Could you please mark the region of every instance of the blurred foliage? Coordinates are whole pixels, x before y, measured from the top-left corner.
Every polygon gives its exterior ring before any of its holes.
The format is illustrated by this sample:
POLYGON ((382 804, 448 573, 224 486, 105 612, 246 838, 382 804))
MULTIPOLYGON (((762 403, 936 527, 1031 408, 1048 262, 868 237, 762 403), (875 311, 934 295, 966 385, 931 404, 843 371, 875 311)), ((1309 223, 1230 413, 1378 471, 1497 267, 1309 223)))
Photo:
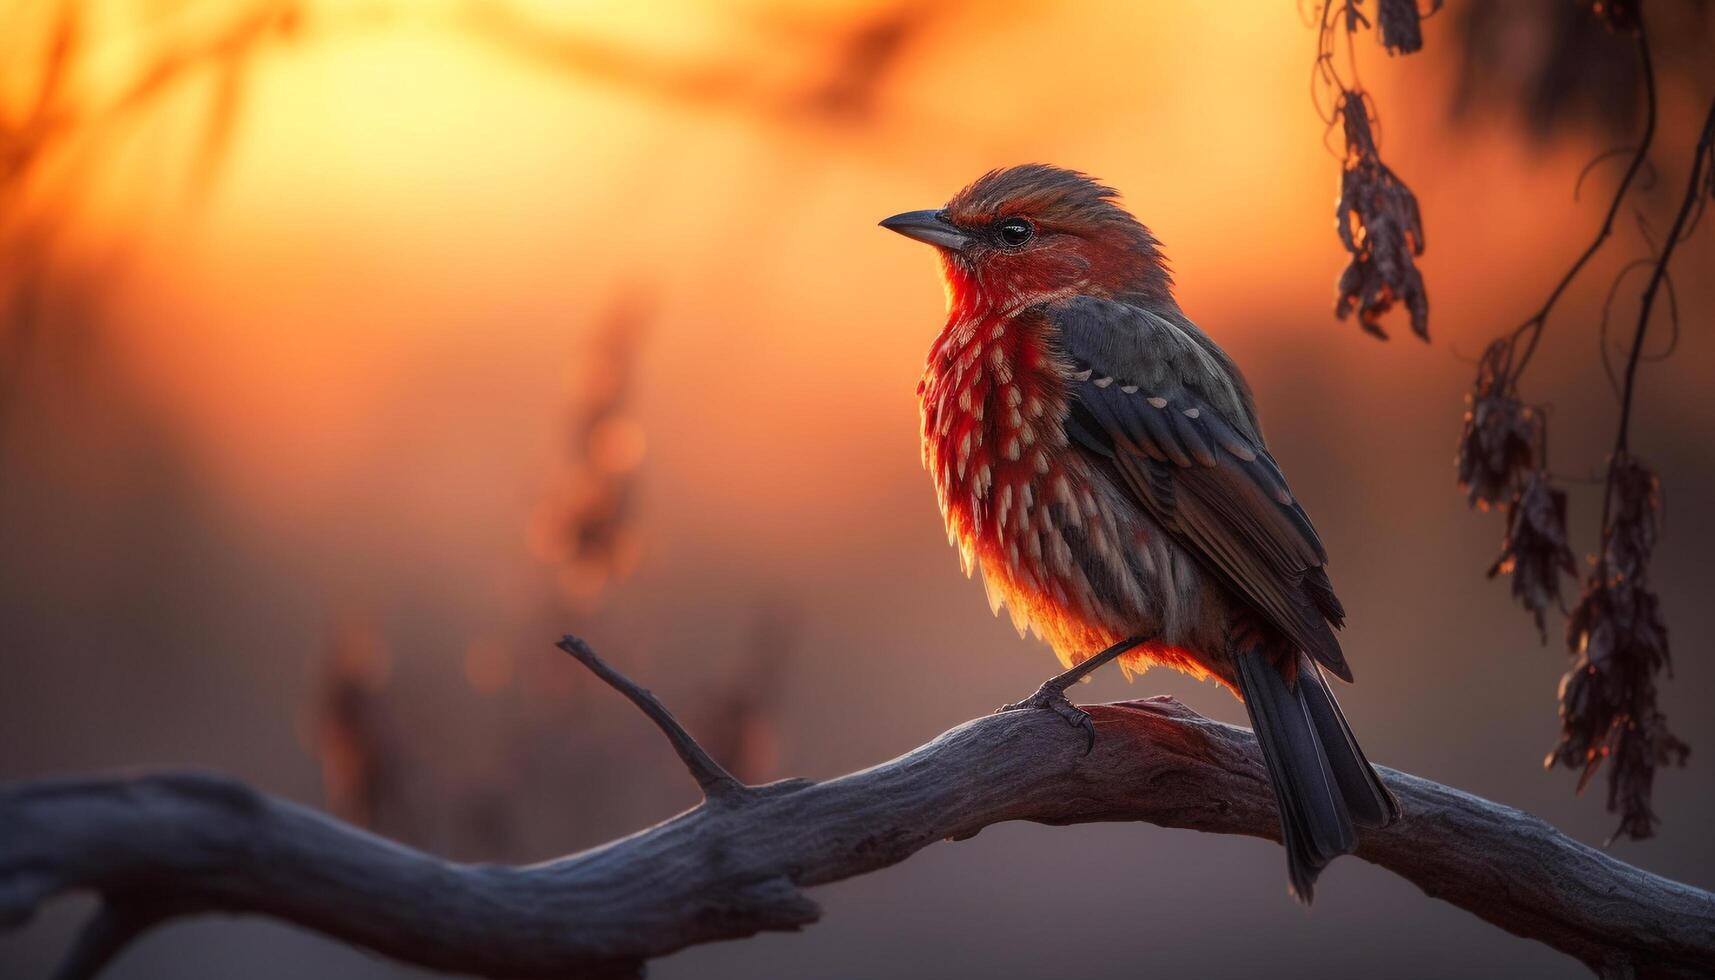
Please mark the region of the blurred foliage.
POLYGON ((389 719, 384 694, 392 669, 392 657, 380 630, 369 616, 350 610, 335 621, 320 668, 318 710, 311 722, 314 748, 321 765, 324 793, 329 810, 342 819, 401 838, 412 836, 405 822, 409 814, 403 795, 404 751, 389 719))
MULTIPOLYGON (((735 58, 703 65, 651 55, 595 34, 530 20, 511 4, 489 2, 329 4, 303 0, 42 0, 0 11, 0 52, 10 69, 0 89, 0 414, 8 410, 41 339, 78 325, 84 342, 101 345, 101 312, 88 304, 115 269, 88 265, 88 245, 73 240, 89 204, 92 170, 140 136, 189 117, 196 129, 177 184, 192 201, 214 184, 250 105, 257 61, 285 47, 416 19, 495 44, 511 55, 560 70, 569 81, 606 81, 655 97, 720 105, 784 124, 808 120, 839 127, 868 125, 907 51, 956 6, 900 4, 843 17, 773 17, 748 26, 793 55, 797 70, 784 74, 735 58)), ((603 755, 594 738, 567 759, 563 728, 582 721, 565 713, 580 689, 580 671, 547 653, 521 664, 513 642, 495 637, 470 639, 460 663, 467 686, 513 722, 479 775, 460 777, 433 739, 401 736, 415 727, 407 695, 398 688, 390 638, 371 612, 348 610, 335 615, 327 646, 315 658, 315 697, 306 707, 302 739, 319 760, 328 807, 346 819, 419 844, 439 834, 448 848, 517 856, 521 779, 543 765, 559 776, 587 769, 585 786, 613 780, 627 761, 603 755), (454 826, 436 829, 435 812, 454 813, 454 826)), ((564 471, 542 500, 529 530, 535 552, 555 567, 559 594, 588 616, 604 606, 641 558, 638 481, 647 445, 635 405, 639 355, 654 308, 654 285, 622 291, 594 319, 586 354, 571 366, 564 471)), ((777 765, 780 682, 793 646, 793 606, 776 602, 759 605, 754 638, 706 661, 715 672, 689 709, 708 730, 711 744, 739 771, 760 779, 777 765)), ((548 637, 565 627, 558 604, 538 616, 548 637)))
POLYGON ((210 188, 244 115, 257 60, 278 49, 345 33, 423 22, 491 43, 510 55, 550 67, 578 80, 605 82, 664 99, 737 109, 785 124, 809 119, 842 128, 872 123, 885 88, 894 81, 907 53, 962 8, 959 3, 900 3, 833 17, 774 14, 748 26, 791 62, 787 72, 739 57, 664 56, 580 29, 534 19, 520 5, 492 0, 450 0, 440 3, 318 3, 313 0, 22 0, 0 12, 0 58, 9 68, 0 90, 0 355, 14 366, 43 318, 44 293, 65 257, 65 240, 86 202, 91 168, 140 133, 165 124, 166 109, 181 98, 195 101, 198 135, 181 184, 193 196, 210 188))
POLYGON ((703 699, 690 719, 693 732, 709 753, 740 781, 755 784, 778 778, 781 752, 778 719, 782 709, 783 685, 790 664, 798 652, 799 610, 790 603, 777 600, 757 606, 750 641, 739 657, 725 661, 720 675, 706 684, 703 699))
POLYGON ((538 508, 531 532, 532 549, 539 557, 558 566, 560 587, 567 598, 587 609, 599 604, 605 593, 635 570, 643 550, 637 524, 638 474, 647 452, 647 437, 631 406, 638 374, 638 357, 653 307, 647 291, 635 288, 616 299, 601 319, 586 352, 576 367, 571 398, 566 466, 555 486, 538 508))
POLYGON ((53 311, 82 291, 93 271, 86 258, 73 255, 67 241, 85 203, 91 169, 152 121, 151 112, 197 81, 207 82, 201 139, 189 169, 188 187, 205 186, 229 144, 240 113, 250 63, 267 46, 294 41, 304 34, 306 15, 295 0, 281 0, 225 6, 237 12, 211 27, 185 3, 143 4, 141 9, 90 0, 20 3, 0 14, 0 59, 9 67, 4 86, 0 84, 0 365, 0 412, 6 409, 34 345, 57 318, 53 311))
MULTIPOLYGON (((1588 130, 1610 139, 1630 139, 1645 95, 1636 57, 1621 35, 1636 23, 1642 0, 1509 0, 1505 2, 1466 2, 1451 8, 1453 43, 1459 59, 1451 107, 1455 120, 1470 121, 1497 117, 1520 126, 1533 140, 1544 141, 1572 130, 1588 130)), ((1650 0, 1651 44, 1663 75, 1707 76, 1711 36, 1715 29, 1715 0, 1650 0)))

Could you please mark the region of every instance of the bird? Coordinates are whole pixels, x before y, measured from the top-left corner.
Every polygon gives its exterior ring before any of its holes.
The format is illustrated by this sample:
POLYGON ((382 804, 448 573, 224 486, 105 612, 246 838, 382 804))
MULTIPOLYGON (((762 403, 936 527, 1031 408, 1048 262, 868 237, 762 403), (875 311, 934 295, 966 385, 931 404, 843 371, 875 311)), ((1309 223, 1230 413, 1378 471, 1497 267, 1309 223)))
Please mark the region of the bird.
POLYGON ((1357 829, 1386 827, 1400 816, 1397 802, 1363 753, 1330 688, 1327 675, 1353 680, 1336 634, 1346 617, 1327 572, 1327 551, 1264 441, 1252 392, 1232 358, 1179 308, 1167 259, 1156 237, 1120 204, 1118 192, 1079 171, 1031 163, 987 172, 937 208, 892 215, 880 226, 936 248, 947 298, 946 320, 929 351, 919 386, 923 464, 932 477, 944 523, 968 576, 977 569, 996 615, 1004 604, 1018 630, 1044 639, 1067 669, 1014 708, 1051 709, 1095 739, 1089 714, 1071 704, 1064 691, 1102 664, 1117 659, 1128 675, 1158 664, 1216 681, 1242 700, 1257 736, 1279 810, 1290 892, 1307 906, 1322 868, 1357 847, 1357 829))

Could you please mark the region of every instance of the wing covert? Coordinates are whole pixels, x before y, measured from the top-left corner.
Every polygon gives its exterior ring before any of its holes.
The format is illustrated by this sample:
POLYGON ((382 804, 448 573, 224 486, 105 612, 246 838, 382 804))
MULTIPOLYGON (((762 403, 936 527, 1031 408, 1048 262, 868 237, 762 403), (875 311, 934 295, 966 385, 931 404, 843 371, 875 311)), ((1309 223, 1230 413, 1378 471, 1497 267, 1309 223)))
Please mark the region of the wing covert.
POLYGON ((1072 368, 1066 429, 1075 445, 1110 460, 1138 502, 1293 641, 1341 678, 1352 679, 1332 628, 1342 624, 1344 614, 1325 574, 1326 553, 1306 513, 1293 497, 1284 477, 1263 443, 1247 388, 1228 357, 1189 321, 1120 302, 1082 297, 1046 306, 1044 312, 1055 325, 1072 368))

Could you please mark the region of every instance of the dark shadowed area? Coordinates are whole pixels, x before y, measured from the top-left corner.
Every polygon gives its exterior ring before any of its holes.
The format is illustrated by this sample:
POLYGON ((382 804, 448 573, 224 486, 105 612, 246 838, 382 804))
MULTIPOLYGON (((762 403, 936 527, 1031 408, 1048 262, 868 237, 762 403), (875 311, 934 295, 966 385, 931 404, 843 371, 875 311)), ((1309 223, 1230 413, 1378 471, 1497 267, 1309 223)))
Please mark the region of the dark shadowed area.
MULTIPOLYGON (((960 573, 919 459, 915 386, 944 301, 928 250, 874 227, 884 215, 938 204, 989 167, 1040 159, 1101 176, 1165 244, 1185 311, 1232 353, 1255 389, 1269 443, 1327 543, 1357 684, 1337 692, 1371 759, 1535 812, 1582 841, 1600 844, 1615 828, 1602 777, 1576 796, 1576 774, 1542 766, 1556 739, 1563 617, 1550 613, 1547 642, 1487 570, 1501 548, 1502 516, 1472 511, 1453 484, 1463 401, 1486 343, 1534 312, 1599 225, 1624 159, 1581 170, 1639 125, 1635 78, 1604 60, 1605 89, 1545 104, 1538 80, 1494 70, 1494 49, 1544 59, 1567 28, 1552 17, 1475 15, 1459 0, 1425 22, 1423 51, 1401 58, 1361 42, 1358 70, 1382 120, 1374 138, 1422 208, 1429 345, 1394 310, 1383 343, 1336 317, 1338 145, 1310 101, 1316 33, 1288 0, 1211 4, 789 2, 429 4, 66 2, 9 5, 1 21, 0 151, 0 780, 161 765, 212 767, 450 858, 524 863, 591 846, 671 816, 697 799, 679 764, 641 715, 552 646, 569 631, 656 693, 742 778, 826 777, 879 762, 1032 690, 1057 667, 1043 644, 1019 637, 960 573)), ((806 932, 692 949, 653 965, 657 977, 1582 976, 1577 962, 1501 932, 1353 858, 1326 871, 1309 914, 1288 899, 1277 845, 1140 826, 1007 826, 926 850, 898 868, 813 891, 825 918, 806 932)), ((1674 256, 1675 346, 1662 313, 1642 367, 1631 446, 1663 479, 1665 523, 1652 568, 1676 658, 1659 700, 1691 758, 1655 777, 1656 838, 1612 845, 1621 859, 1702 888, 1715 887, 1715 664, 1714 525, 1715 229, 1705 223, 1674 256)), ((1529 383, 1554 425, 1552 470, 1571 494, 1571 547, 1582 569, 1597 546, 1601 464, 1613 443, 1617 400, 1599 361, 1600 325, 1613 276, 1655 247, 1672 217, 1715 80, 1715 22, 1702 2, 1653 6, 1662 113, 1647 183, 1549 322, 1529 383)), ((271 922, 204 918, 150 933, 111 968, 110 977, 380 977, 418 972, 271 922)), ((0 976, 46 976, 92 904, 71 899, 0 941, 0 976)), ((1076 701, 1173 694, 1212 718, 1244 722, 1229 694, 1173 674, 1101 672, 1076 701)), ((1613 344, 1629 338, 1643 276, 1634 273, 1613 299, 1613 344)))

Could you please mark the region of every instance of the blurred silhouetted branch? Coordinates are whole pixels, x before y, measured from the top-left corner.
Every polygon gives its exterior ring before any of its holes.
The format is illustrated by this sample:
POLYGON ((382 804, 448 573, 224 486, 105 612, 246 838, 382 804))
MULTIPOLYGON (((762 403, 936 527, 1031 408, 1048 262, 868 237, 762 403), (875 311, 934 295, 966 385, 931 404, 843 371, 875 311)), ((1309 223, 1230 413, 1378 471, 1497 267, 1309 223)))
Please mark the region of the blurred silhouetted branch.
MULTIPOLYGON (((199 80, 209 80, 211 95, 190 169, 204 186, 227 148, 238 119, 251 60, 267 46, 301 37, 308 14, 299 0, 270 0, 226 5, 214 29, 197 32, 167 27, 120 36, 93 28, 117 12, 80 0, 56 3, 21 4, 0 21, 0 57, 7 66, 9 81, 24 82, 0 98, 0 366, 0 411, 6 410, 27 354, 52 321, 75 320, 54 302, 87 285, 86 276, 68 272, 65 239, 87 197, 91 165, 109 154, 145 112, 199 80), (34 15, 46 28, 27 30, 34 15)), ((149 24, 174 21, 161 9, 149 24)))
MULTIPOLYGON (((737 109, 769 117, 793 119, 810 118, 838 125, 855 126, 873 122, 883 89, 896 78, 910 48, 964 5, 945 0, 937 3, 897 3, 827 21, 797 22, 776 14, 763 24, 791 43, 768 42, 767 51, 798 53, 802 67, 785 73, 760 69, 754 58, 734 57, 721 51, 698 59, 663 55, 581 31, 547 25, 506 4, 476 3, 466 8, 467 21, 476 34, 551 69, 677 103, 737 109)), ((984 14, 993 17, 1002 4, 985 4, 984 14)))
MULTIPOLYGON (((183 94, 197 96, 194 139, 183 168, 192 195, 210 187, 244 114, 258 55, 286 44, 416 19, 491 43, 507 54, 551 67, 578 81, 604 82, 666 101, 736 109, 779 122, 817 121, 849 129, 873 123, 887 88, 897 80, 912 48, 964 6, 958 2, 902 3, 796 21, 776 11, 761 19, 749 57, 718 48, 704 54, 657 51, 586 30, 537 19, 501 0, 443 4, 416 4, 377 0, 363 4, 319 4, 306 0, 253 0, 166 4, 134 3, 102 4, 93 0, 37 0, 0 13, 0 54, 12 83, 0 96, 0 412, 6 408, 22 356, 54 316, 46 300, 63 290, 68 234, 91 195, 90 171, 119 148, 121 139, 168 120, 162 109, 183 94), (769 64, 756 63, 756 50, 770 53, 769 64)), ((1000 5, 990 3, 983 12, 991 19, 1000 5)))
MULTIPOLYGON (((1008 711, 972 720, 893 761, 825 782, 739 783, 710 759, 657 701, 569 636, 563 645, 608 683, 648 711, 706 790, 703 803, 639 834, 557 860, 522 867, 455 864, 386 840, 222 776, 186 773, 44 781, 0 789, 0 926, 18 926, 57 894, 95 890, 102 904, 63 965, 62 978, 93 977, 143 929, 176 916, 214 912, 268 915, 425 967, 511 977, 637 976, 645 961, 699 943, 802 928, 821 914, 800 889, 883 869, 942 839, 965 840, 992 824, 1018 819, 1053 825, 1122 820, 1278 840, 1279 825, 1261 756, 1249 731, 1203 718, 1170 698, 1091 706, 1100 737, 1087 755, 1083 736, 1049 711, 1008 711)), ((1549 944, 1606 977, 1702 977, 1715 959, 1715 895, 1644 872, 1565 837, 1538 818, 1405 773, 1381 770, 1405 816, 1386 830, 1365 832, 1357 855, 1504 929, 1549 944)))

